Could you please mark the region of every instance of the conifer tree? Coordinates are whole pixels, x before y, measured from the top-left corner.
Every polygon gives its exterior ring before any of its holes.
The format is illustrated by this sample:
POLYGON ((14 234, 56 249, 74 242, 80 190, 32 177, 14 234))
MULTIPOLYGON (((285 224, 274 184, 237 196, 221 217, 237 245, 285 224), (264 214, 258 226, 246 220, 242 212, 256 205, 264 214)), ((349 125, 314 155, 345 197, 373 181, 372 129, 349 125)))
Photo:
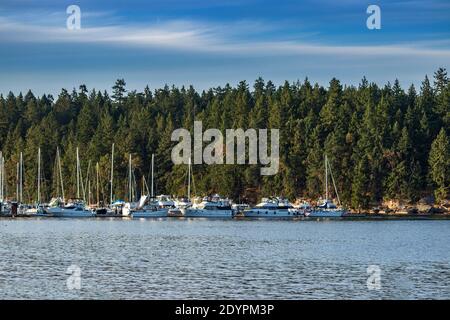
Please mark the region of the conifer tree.
POLYGON ((429 169, 430 177, 432 181, 434 188, 435 197, 437 202, 444 200, 448 196, 450 184, 450 145, 448 137, 444 129, 442 128, 439 133, 435 140, 433 141, 429 157, 429 169))

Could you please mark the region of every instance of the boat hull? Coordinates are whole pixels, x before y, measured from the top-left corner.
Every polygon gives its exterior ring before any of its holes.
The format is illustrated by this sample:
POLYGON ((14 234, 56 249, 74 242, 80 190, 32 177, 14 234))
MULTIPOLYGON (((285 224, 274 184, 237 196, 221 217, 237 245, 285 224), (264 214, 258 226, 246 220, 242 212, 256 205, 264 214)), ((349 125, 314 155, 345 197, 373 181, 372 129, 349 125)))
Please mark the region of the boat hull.
POLYGON ((253 218, 265 218, 269 219, 274 218, 289 218, 289 219, 301 217, 304 215, 300 213, 300 212, 287 209, 276 210, 262 209, 252 209, 248 210, 244 210, 244 217, 253 218))
POLYGON ((48 208, 44 209, 44 214, 42 214, 37 213, 36 215, 43 216, 60 217, 67 218, 77 218, 90 217, 94 217, 95 213, 89 210, 72 209, 58 208, 48 208))
POLYGON ((133 218, 158 218, 167 217, 168 215, 168 209, 160 209, 156 210, 140 210, 132 211, 131 215, 132 215, 133 218))
POLYGON ((328 217, 335 217, 333 218, 342 217, 345 213, 345 211, 340 209, 315 209, 317 210, 313 210, 309 215, 309 217, 313 218, 328 217))
POLYGON ((221 210, 212 210, 198 209, 190 208, 185 210, 184 216, 190 218, 232 218, 233 216, 233 210, 229 209, 221 210))

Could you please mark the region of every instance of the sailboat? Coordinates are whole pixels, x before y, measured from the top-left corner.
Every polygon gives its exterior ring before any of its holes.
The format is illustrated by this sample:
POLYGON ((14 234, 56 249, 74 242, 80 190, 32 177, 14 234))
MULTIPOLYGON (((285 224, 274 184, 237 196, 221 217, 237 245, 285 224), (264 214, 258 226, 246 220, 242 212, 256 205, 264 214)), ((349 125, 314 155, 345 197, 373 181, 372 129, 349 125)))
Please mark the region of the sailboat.
POLYGON ((40 207, 41 207, 41 195, 40 191, 41 175, 41 150, 42 149, 38 148, 38 156, 37 160, 38 164, 37 181, 37 197, 36 201, 35 206, 25 209, 24 212, 27 215, 34 215, 42 211, 40 207))
POLYGON ((0 151, 0 215, 5 214, 5 215, 10 213, 10 208, 8 204, 6 202, 6 197, 5 192, 6 188, 5 179, 5 159, 4 159, 2 151, 0 151))
POLYGON ((55 198, 49 203, 49 207, 43 208, 43 213, 47 216, 58 217, 71 218, 92 217, 95 215, 93 211, 87 208, 84 200, 80 198, 80 185, 81 173, 79 155, 79 151, 77 147, 77 199, 70 200, 66 203, 64 200, 64 191, 60 158, 59 149, 57 149, 57 158, 59 171, 61 182, 62 198, 55 198))
POLYGON ((169 210, 168 215, 171 217, 183 217, 186 209, 192 206, 192 202, 190 198, 191 180, 191 159, 190 157, 188 161, 187 184, 187 197, 183 197, 175 199, 175 207, 169 210))
MULTIPOLYGON (((133 218, 158 218, 167 217, 170 209, 175 207, 175 203, 170 197, 166 195, 154 196, 154 154, 152 154, 151 165, 151 191, 149 196, 147 189, 147 195, 142 195, 139 201, 133 209, 131 201, 125 204, 124 211, 129 211, 133 218)), ((131 168, 130 171, 131 174, 131 168)))
POLYGON ((326 153, 325 155, 325 198, 319 202, 319 204, 313 209, 309 215, 309 217, 341 217, 345 214, 345 210, 341 208, 340 204, 340 200, 332 173, 331 168, 331 164, 330 166, 326 153), (339 207, 330 199, 328 198, 329 194, 328 189, 328 169, 329 169, 337 199, 338 199, 339 207))

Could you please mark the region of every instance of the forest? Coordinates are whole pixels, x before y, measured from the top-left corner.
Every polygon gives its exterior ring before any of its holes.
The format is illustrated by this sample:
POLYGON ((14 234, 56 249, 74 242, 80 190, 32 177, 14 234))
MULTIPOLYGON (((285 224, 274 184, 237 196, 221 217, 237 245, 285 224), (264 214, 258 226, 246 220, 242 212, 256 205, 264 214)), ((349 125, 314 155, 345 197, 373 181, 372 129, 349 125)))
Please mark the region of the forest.
POLYGON ((5 160, 6 194, 11 199, 16 198, 17 166, 21 151, 24 159, 23 200, 33 204, 37 197, 38 148, 41 148, 41 195, 47 201, 58 193, 59 183, 56 155, 58 147, 61 154, 61 164, 66 198, 76 196, 76 148, 79 148, 82 174, 92 189, 89 199, 96 200, 96 163, 99 169, 99 183, 98 192, 102 201, 109 202, 111 159, 111 145, 115 144, 114 167, 114 198, 128 200, 128 165, 130 152, 132 161, 132 179, 136 187, 135 197, 142 192, 143 179, 150 180, 151 154, 155 155, 155 186, 157 194, 186 195, 187 165, 173 165, 170 152, 177 142, 171 142, 171 134, 175 128, 192 128, 194 120, 203 121, 203 129, 217 128, 224 132, 229 128, 276 128, 280 130, 280 162, 278 175, 260 176, 260 165, 193 165, 193 182, 192 193, 199 195, 218 193, 236 200, 253 203, 262 197, 281 195, 293 200, 297 198, 316 199, 324 193, 324 153, 328 156, 342 204, 350 208, 368 208, 390 199, 399 199, 414 203, 425 197, 433 197, 437 203, 448 199, 450 182, 450 82, 445 69, 440 67, 430 80, 426 75, 419 89, 411 85, 403 89, 398 79, 381 87, 363 77, 358 86, 346 86, 333 77, 327 87, 311 83, 308 79, 291 83, 287 81, 278 86, 259 78, 252 85, 243 80, 235 86, 227 85, 199 92, 192 87, 165 87, 151 90, 148 86, 141 92, 127 90, 125 79, 117 79, 110 92, 88 89, 84 84, 70 91, 63 88, 57 97, 47 94, 36 96, 31 90, 24 94, 11 92, 0 96, 0 149, 5 160))

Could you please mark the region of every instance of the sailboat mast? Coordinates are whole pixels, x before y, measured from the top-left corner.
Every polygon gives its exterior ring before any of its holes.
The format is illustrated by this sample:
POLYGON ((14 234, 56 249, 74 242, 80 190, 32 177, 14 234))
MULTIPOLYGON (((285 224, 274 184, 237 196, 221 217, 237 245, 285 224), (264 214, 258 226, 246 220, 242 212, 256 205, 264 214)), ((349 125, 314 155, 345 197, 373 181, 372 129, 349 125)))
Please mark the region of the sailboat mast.
POLYGON ((190 200, 190 186, 191 170, 191 159, 189 156, 188 167, 188 193, 187 191, 188 200, 190 200))
MULTIPOLYGON (((89 175, 90 174, 91 160, 89 160, 86 175, 86 182, 83 182, 83 177, 80 164, 80 178, 82 189, 83 196, 83 200, 86 201, 86 189, 88 189, 88 184, 90 180, 89 175)), ((90 195, 89 194, 89 189, 88 192, 88 199, 90 195)))
POLYGON ((154 154, 152 154, 151 169, 151 198, 154 198, 154 154))
POLYGON ((19 203, 20 200, 19 191, 19 162, 17 163, 16 182, 16 199, 19 203))
POLYGON ((111 166, 111 170, 110 187, 110 204, 114 203, 113 202, 113 179, 114 161, 114 142, 112 145, 111 166))
POLYGON ((23 200, 23 154, 21 151, 20 156, 20 201, 22 204, 23 200))
POLYGON ((97 208, 99 205, 99 164, 97 161, 96 166, 96 192, 97 204, 97 208))
POLYGON ((80 180, 80 172, 79 155, 79 149, 77 146, 76 151, 76 169, 77 187, 77 197, 79 200, 80 196, 80 188, 79 184, 80 180))
POLYGON ((327 155, 325 154, 325 184, 325 200, 328 200, 328 172, 327 159, 327 155))
POLYGON ((132 175, 131 177, 132 173, 131 162, 132 161, 131 156, 131 152, 129 155, 129 182, 128 180, 129 184, 129 202, 132 202, 132 175))
POLYGON ((64 190, 63 182, 62 171, 60 155, 59 148, 57 148, 57 155, 59 171, 60 181, 61 185, 62 199, 63 203, 65 203, 64 190))
POLYGON ((2 175, 2 180, 3 178, 2 186, 3 188, 2 193, 3 199, 7 198, 7 186, 8 186, 6 178, 5 160, 4 156, 3 158, 2 156, 2 170, 3 168, 2 175))
POLYGON ((0 151, 0 202, 3 202, 3 158, 2 151, 0 151))
POLYGON ((38 176, 37 193, 37 203, 40 204, 40 190, 41 172, 40 168, 41 162, 41 150, 42 149, 38 148, 38 176))

